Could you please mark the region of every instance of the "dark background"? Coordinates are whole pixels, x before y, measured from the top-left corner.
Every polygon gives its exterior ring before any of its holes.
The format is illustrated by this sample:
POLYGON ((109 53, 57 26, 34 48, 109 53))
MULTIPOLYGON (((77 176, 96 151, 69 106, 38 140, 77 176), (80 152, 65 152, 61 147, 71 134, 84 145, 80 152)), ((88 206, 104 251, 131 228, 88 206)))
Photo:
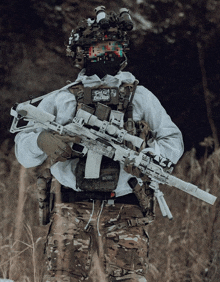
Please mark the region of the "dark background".
POLYGON ((218 146, 220 121, 219 106, 219 87, 220 41, 219 37, 220 25, 220 1, 210 0, 123 0, 113 1, 49 0, 45 1, 33 0, 11 0, 0 4, 1 53, 0 68, 1 89, 0 94, 0 124, 1 128, 0 141, 0 259, 0 278, 9 278, 16 282, 40 282, 43 275, 45 264, 43 252, 45 239, 49 227, 39 225, 36 179, 45 166, 26 169, 17 162, 14 154, 13 141, 14 135, 8 131, 11 124, 10 109, 16 102, 22 102, 60 88, 69 80, 74 81, 78 72, 72 67, 71 60, 65 56, 65 46, 71 31, 77 24, 81 17, 94 17, 94 7, 105 5, 108 11, 124 7, 129 8, 135 27, 131 35, 131 49, 128 53, 129 65, 125 70, 132 72, 142 84, 154 93, 183 133, 185 145, 185 153, 176 166, 173 174, 182 180, 192 183, 218 197, 214 206, 209 205, 177 189, 164 185, 160 185, 168 205, 174 217, 172 221, 162 217, 160 209, 156 205, 156 221, 148 226, 150 238, 150 259, 148 281, 155 282, 219 282, 220 272, 220 194, 220 150, 218 146))
POLYGON ((207 78, 211 109, 211 117, 219 133, 220 120, 219 105, 220 101, 219 94, 219 70, 220 56, 219 21, 220 9, 218 1, 167 1, 111 1, 111 5, 108 1, 62 1, 12 0, 0 5, 1 11, 1 57, 0 66, 1 88, 1 114, 0 118, 1 134, 1 140, 14 137, 7 131, 10 125, 10 108, 16 102, 28 100, 30 96, 36 97, 62 87, 69 80, 73 81, 77 74, 71 64, 71 59, 65 56, 65 50, 70 32, 76 25, 81 17, 94 17, 94 7, 105 4, 107 11, 113 10, 117 12, 120 7, 129 7, 135 26, 131 38, 130 50, 128 54, 129 64, 125 71, 131 71, 139 79, 140 83, 153 92, 159 99, 173 120, 183 133, 186 151, 195 146, 199 154, 203 154, 203 150, 199 144, 204 138, 213 135, 207 115, 207 107, 204 97, 204 91, 197 44, 201 41, 203 49, 205 69, 207 78))

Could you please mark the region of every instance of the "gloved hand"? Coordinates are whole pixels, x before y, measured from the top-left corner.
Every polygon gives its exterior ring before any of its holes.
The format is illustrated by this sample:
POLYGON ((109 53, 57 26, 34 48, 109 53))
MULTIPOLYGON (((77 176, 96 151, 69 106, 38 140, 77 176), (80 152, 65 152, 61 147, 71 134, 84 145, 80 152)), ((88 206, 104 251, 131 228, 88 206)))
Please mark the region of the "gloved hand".
POLYGON ((72 157, 79 157, 75 155, 77 153, 73 153, 71 147, 66 143, 80 143, 81 139, 78 137, 62 136, 56 133, 52 133, 47 131, 42 131, 38 137, 37 142, 38 147, 44 152, 51 158, 53 162, 59 162, 57 161, 63 162, 72 157))
POLYGON ((127 163, 125 162, 124 170, 128 173, 138 178, 141 178, 139 177, 143 176, 142 172, 136 167, 131 163, 127 163))
POLYGON ((150 179, 140 171, 140 169, 135 166, 134 165, 133 161, 127 160, 125 160, 124 165, 124 170, 128 173, 138 178, 140 178, 144 181, 149 181, 150 179))
MULTIPOLYGON (((133 165, 133 161, 132 161, 128 159, 126 160, 125 161, 124 166, 124 170, 128 173, 138 178, 140 178, 144 181, 149 181, 149 178, 140 171, 140 169, 139 169, 133 165)), ((155 150, 152 148, 144 148, 141 152, 149 156, 151 155, 149 154, 155 155, 155 150)))

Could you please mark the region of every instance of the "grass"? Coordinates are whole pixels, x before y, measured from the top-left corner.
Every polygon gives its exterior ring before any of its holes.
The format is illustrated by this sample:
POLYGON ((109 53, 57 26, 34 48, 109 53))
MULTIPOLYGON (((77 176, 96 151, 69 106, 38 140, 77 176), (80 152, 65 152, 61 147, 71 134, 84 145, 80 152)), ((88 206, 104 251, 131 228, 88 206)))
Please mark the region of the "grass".
MULTIPOLYGON (((213 207, 172 187, 164 186, 160 188, 165 193, 165 198, 174 217, 172 221, 162 217, 160 210, 156 207, 156 220, 148 229, 150 236, 150 254, 149 281, 154 282, 218 282, 220 271, 219 266, 220 240, 219 199, 213 207)), ((1 214, 0 235, 0 279, 11 279, 16 282, 41 282, 45 265, 43 256, 44 242, 48 227, 38 226, 38 207, 35 183, 39 168, 31 169, 26 169, 19 165, 14 156, 13 149, 8 152, 0 148, 0 165, 6 158, 10 169, 1 170, 0 181, 0 210, 1 214)), ((220 151, 216 150, 213 154, 205 157, 202 161, 198 161, 195 156, 195 149, 185 154, 176 167, 174 173, 177 177, 197 185, 201 188, 219 197, 220 185, 220 151)))

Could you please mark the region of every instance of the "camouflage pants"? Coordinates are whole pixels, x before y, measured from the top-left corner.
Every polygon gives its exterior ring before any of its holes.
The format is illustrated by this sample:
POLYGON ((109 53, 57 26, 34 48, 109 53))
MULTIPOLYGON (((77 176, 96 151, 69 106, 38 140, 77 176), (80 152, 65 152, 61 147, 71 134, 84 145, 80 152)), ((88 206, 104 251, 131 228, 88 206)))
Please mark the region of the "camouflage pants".
MULTIPOLYGON (((44 277, 43 282, 63 282, 94 281, 98 282, 117 281, 133 281, 146 282, 146 274, 148 266, 148 236, 146 231, 146 227, 143 223, 143 216, 138 206, 125 204, 108 205, 107 202, 95 201, 91 202, 84 202, 56 204, 52 218, 46 245, 47 263, 47 273, 44 277)), ((145 219, 146 224, 149 219, 145 219)))

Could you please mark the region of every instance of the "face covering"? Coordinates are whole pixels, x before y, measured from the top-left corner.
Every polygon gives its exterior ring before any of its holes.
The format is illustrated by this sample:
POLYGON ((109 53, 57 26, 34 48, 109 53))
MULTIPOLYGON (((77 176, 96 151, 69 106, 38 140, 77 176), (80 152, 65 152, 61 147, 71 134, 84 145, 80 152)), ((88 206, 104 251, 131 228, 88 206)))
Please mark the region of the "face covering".
POLYGON ((111 75, 116 75, 120 69, 121 68, 121 64, 125 61, 125 58, 123 52, 123 48, 121 44, 117 42, 113 41, 103 41, 105 42, 100 42, 89 47, 88 57, 86 59, 86 75, 92 75, 96 74, 97 75, 101 78, 108 74, 111 75))
POLYGON ((103 78, 104 76, 108 74, 113 76, 117 74, 121 67, 121 65, 125 59, 124 57, 119 57, 113 52, 108 52, 103 56, 98 56, 96 61, 95 62, 90 60, 86 61, 86 72, 85 74, 89 76, 96 74, 99 78, 103 78))

